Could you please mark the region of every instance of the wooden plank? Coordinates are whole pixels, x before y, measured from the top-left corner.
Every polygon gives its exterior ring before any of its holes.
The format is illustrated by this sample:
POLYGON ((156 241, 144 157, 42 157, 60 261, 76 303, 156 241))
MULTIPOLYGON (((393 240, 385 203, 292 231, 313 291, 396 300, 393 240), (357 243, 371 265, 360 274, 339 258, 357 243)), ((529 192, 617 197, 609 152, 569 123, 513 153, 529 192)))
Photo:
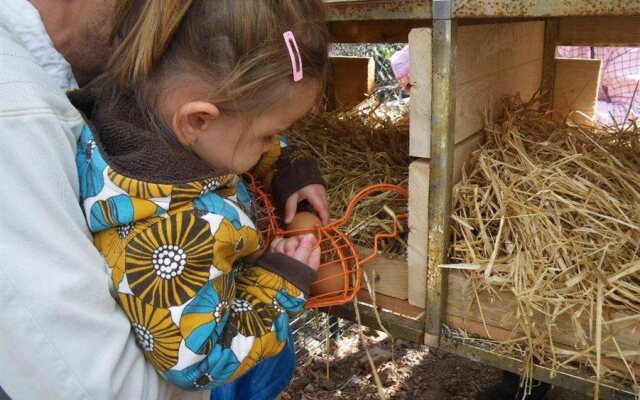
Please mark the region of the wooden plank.
POLYGON ((530 22, 472 26, 461 26, 459 33, 456 102, 456 127, 455 142, 458 143, 484 127, 483 111, 488 107, 496 119, 503 115, 502 107, 504 96, 519 94, 523 98, 530 98, 541 85, 544 42, 544 22, 530 22))
POLYGON ((410 278, 408 284, 408 302, 414 306, 426 307, 427 265, 428 227, 429 174, 429 160, 420 159, 411 163, 409 167, 409 199, 408 204, 409 216, 408 225, 409 229, 408 242, 408 274, 410 278))
POLYGON ((542 79, 540 91, 540 94, 542 98, 542 108, 546 111, 551 109, 553 98, 553 88, 555 80, 555 56, 558 38, 559 22, 557 18, 555 19, 547 19, 545 22, 545 38, 543 52, 542 79))
MULTIPOLYGON (((468 334, 482 337, 496 341, 506 341, 518 338, 513 331, 471 320, 451 315, 446 315, 446 323, 451 327, 463 330, 468 334)), ((608 368, 627 374, 628 372, 622 360, 609 357, 602 357, 602 365, 608 368)), ((640 366, 630 366, 637 380, 640 380, 640 366)), ((554 344, 557 348, 562 349, 575 351, 576 350, 566 345, 554 344)))
POLYGON ((330 88, 329 98, 333 107, 352 107, 357 105, 367 98, 367 96, 373 93, 375 86, 375 63, 372 57, 330 57, 331 69, 331 74, 333 82, 330 88))
MULTIPOLYGON (((407 287, 408 283, 408 272, 407 262, 402 260, 393 259, 380 255, 367 262, 363 267, 369 281, 374 287, 375 292, 395 298, 405 300, 407 299, 408 291, 407 287)), ((370 249, 358 248, 358 253, 362 256, 366 256, 372 253, 370 249)), ((367 286, 363 278, 363 288, 367 286)))
MULTIPOLYGON (((401 315, 414 320, 420 320, 424 315, 425 309, 411 305, 405 300, 394 298, 396 297, 387 296, 382 294, 376 293, 376 297, 375 306, 382 310, 386 310, 395 314, 401 315)), ((363 303, 371 305, 374 303, 370 295, 367 290, 361 290, 358 294, 358 300, 363 303)))
MULTIPOLYGON (((441 341, 439 349, 449 353, 458 355, 494 368, 521 374, 524 368, 529 368, 522 359, 512 355, 506 356, 496 352, 492 347, 472 341, 451 337, 444 335, 441 341)), ((543 381, 555 386, 564 388, 576 393, 585 394, 587 399, 592 397, 595 385, 593 374, 585 370, 552 371, 551 369, 533 364, 530 371, 532 379, 543 381)), ((627 384, 611 386, 607 384, 600 383, 600 400, 637 400, 634 394, 638 391, 633 388, 631 383, 627 384)))
POLYGON ((561 119, 575 111, 581 112, 570 115, 572 119, 580 123, 590 123, 595 120, 600 79, 601 61, 589 59, 556 59, 555 81, 553 99, 553 109, 557 118, 561 119))
MULTIPOLYGON (((513 331, 516 323, 515 314, 518 307, 513 293, 508 290, 498 290, 494 298, 487 293, 480 293, 479 298, 480 308, 474 296, 469 291, 469 281, 463 272, 454 270, 449 273, 446 318, 455 326, 462 326, 481 336, 504 341, 509 332, 513 331)), ((616 341, 623 351, 636 351, 640 346, 640 337, 635 330, 640 326, 628 326, 626 322, 620 322, 613 324, 607 325, 605 330, 606 334, 616 332, 616 341)), ((566 314, 554 319, 552 328, 554 337, 554 344, 575 348, 577 335, 572 322, 566 314)), ((616 367, 623 367, 614 343, 609 341, 602 344, 602 351, 607 357, 615 361, 609 361, 607 366, 616 367)), ((541 313, 536 313, 533 317, 535 322, 535 326, 544 327, 549 324, 541 313)), ((588 316, 584 312, 579 321, 585 332, 589 332, 588 316)), ((626 357, 628 362, 637 366, 640 362, 640 355, 626 357)), ((625 314, 615 314, 608 316, 612 320, 625 314)))
POLYGON ((636 16, 625 16, 623 17, 585 17, 561 18, 559 25, 559 33, 558 40, 560 45, 587 46, 640 46, 640 17, 636 16))
POLYGON ((429 25, 430 21, 416 20, 403 20, 397 20, 373 21, 369 20, 357 21, 336 21, 328 23, 331 41, 335 43, 407 43, 409 32, 415 28, 421 28, 429 25))
MULTIPOLYGON (((382 295, 377 296, 378 310, 379 315, 385 328, 396 338, 416 343, 423 343, 424 331, 424 319, 423 321, 424 310, 409 307, 407 303, 397 299, 390 298, 385 300, 382 295), (379 306, 384 303, 384 307, 379 306), (407 313, 412 315, 402 314, 407 313)), ((380 329, 377 317, 373 306, 359 302, 359 310, 362 324, 373 329, 380 329)), ((352 303, 341 306, 321 309, 321 311, 355 322, 356 320, 354 305, 352 303)), ((367 300, 366 295, 361 291, 357 297, 363 301, 367 300)))
MULTIPOLYGON (((519 94, 524 98, 530 98, 539 88, 541 83, 544 40, 544 22, 538 21, 460 26, 458 30, 458 54, 456 74, 456 117, 455 142, 459 143, 481 129, 484 124, 484 111, 490 109, 494 118, 502 116, 504 96, 519 94)), ((430 139, 431 131, 422 127, 428 125, 423 121, 413 121, 425 118, 418 113, 416 117, 412 116, 412 124, 421 129, 411 130, 411 143, 410 154, 415 157, 430 158, 430 139)))
MULTIPOLYGON (((410 279, 408 287, 408 300, 410 304, 421 307, 426 307, 427 264, 429 183, 429 161, 425 159, 420 159, 411 163, 409 167, 409 201, 408 206, 409 210, 408 263, 408 272, 410 279)), ((472 152, 479 148, 486 138, 483 132, 477 132, 476 134, 457 144, 454 150, 453 180, 454 184, 460 181, 464 169, 468 169, 470 165, 466 164, 472 152)))
POLYGON ((511 68, 473 81, 468 84, 460 85, 457 90, 456 121, 456 130, 455 141, 459 142, 483 127, 484 123, 484 113, 490 111, 495 119, 501 117, 504 113, 504 104, 505 96, 520 94, 523 99, 530 99, 541 85, 541 76, 542 60, 535 60, 517 67, 511 68))
POLYGON ((410 61, 410 81, 411 85, 410 120, 410 155, 414 156, 418 154, 424 153, 424 149, 428 149, 430 144, 431 127, 432 79, 432 45, 431 38, 432 32, 430 28, 413 29, 409 35, 410 61))

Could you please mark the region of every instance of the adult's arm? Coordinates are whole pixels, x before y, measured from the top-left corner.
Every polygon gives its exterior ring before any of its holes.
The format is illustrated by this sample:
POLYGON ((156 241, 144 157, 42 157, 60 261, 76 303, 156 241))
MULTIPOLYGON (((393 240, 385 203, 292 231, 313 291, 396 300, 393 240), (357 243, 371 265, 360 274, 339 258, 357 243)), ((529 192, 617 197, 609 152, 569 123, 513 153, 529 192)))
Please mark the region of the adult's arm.
POLYGON ((636 119, 640 117, 640 87, 637 86, 640 81, 640 49, 620 47, 621 48, 606 48, 598 51, 606 51, 606 55, 602 65, 601 87, 597 107, 597 121, 610 125, 625 125, 629 119, 636 119))
POLYGON ((2 307, 2 322, 0 326, 0 387, 13 399, 176 399, 209 398, 207 393, 182 393, 161 379, 136 346, 127 320, 109 293, 109 278, 102 259, 92 244, 78 201, 78 181, 74 157, 76 141, 83 121, 57 86, 0 24, 0 303, 2 307))

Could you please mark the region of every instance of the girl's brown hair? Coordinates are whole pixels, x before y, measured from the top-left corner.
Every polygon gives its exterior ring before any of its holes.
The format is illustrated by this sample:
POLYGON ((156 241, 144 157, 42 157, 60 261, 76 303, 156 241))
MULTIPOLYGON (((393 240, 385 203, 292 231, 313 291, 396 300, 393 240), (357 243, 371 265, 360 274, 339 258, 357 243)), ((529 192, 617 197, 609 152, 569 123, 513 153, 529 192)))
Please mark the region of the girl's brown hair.
POLYGON ((288 79, 293 84, 293 68, 283 35, 287 31, 292 31, 296 38, 302 60, 305 79, 310 77, 318 80, 324 85, 328 63, 327 47, 328 37, 321 0, 117 0, 114 8, 112 41, 118 45, 106 71, 117 89, 127 89, 137 94, 137 98, 151 108, 157 106, 158 89, 177 75, 193 76, 214 89, 207 100, 215 104, 224 112, 249 112, 271 100, 276 88, 288 79))

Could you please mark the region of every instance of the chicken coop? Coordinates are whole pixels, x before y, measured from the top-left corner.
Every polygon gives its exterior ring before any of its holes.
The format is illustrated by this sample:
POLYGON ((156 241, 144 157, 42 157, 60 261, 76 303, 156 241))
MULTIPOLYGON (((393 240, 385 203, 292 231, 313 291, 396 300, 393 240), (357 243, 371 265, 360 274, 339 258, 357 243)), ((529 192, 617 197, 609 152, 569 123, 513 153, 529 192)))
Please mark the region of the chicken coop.
MULTIPOLYGON (((619 0, 395 0, 326 0, 329 26, 333 41, 340 43, 408 43, 410 48, 411 92, 410 110, 409 229, 407 260, 387 259, 382 254, 366 271, 376 284, 376 306, 364 290, 359 295, 359 313, 363 324, 376 328, 380 321, 391 334, 398 338, 427 345, 515 373, 528 372, 530 377, 591 395, 595 386, 600 398, 621 399, 637 397, 640 377, 640 314, 633 312, 598 317, 595 324, 583 314, 568 317, 566 313, 552 320, 542 318, 537 322, 553 333, 557 349, 575 350, 575 329, 582 329, 594 339, 593 358, 588 351, 571 353, 570 359, 597 364, 597 372, 571 367, 564 368, 537 363, 527 363, 518 354, 495 351, 492 343, 508 342, 518 328, 508 316, 519 311, 512 290, 498 289, 492 294, 474 294, 469 290, 470 280, 466 266, 456 267, 450 249, 454 185, 460 180, 473 152, 484 143, 486 122, 503 117, 501 104, 508 95, 525 99, 540 96, 542 106, 560 110, 577 110, 587 117, 593 114, 598 88, 600 64, 591 60, 564 60, 555 58, 556 46, 640 46, 640 2, 619 0), (601 367, 625 378, 618 383, 598 379, 601 367)), ((357 75, 359 71, 371 71, 370 63, 359 60, 336 60, 346 65, 336 69, 335 85, 349 86, 349 92, 371 92, 371 80, 357 75)), ((348 304, 327 310, 334 315, 354 321, 354 305, 348 304)), ((634 265, 617 275, 631 275, 639 283, 640 268, 634 265)), ((627 290, 640 297, 638 286, 627 285, 627 290)), ((629 236, 638 228, 629 222, 629 236)), ((596 316, 598 307, 595 301, 592 312, 596 316)))

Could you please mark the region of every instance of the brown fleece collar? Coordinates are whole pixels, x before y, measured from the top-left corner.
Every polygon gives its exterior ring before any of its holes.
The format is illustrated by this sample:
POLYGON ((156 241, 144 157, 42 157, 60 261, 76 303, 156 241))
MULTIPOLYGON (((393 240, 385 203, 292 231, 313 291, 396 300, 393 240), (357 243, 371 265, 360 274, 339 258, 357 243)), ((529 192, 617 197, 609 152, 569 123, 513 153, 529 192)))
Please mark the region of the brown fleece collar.
POLYGON ((188 150, 176 143, 172 143, 156 130, 149 129, 135 99, 130 95, 119 95, 117 99, 106 90, 89 89, 76 91, 69 93, 70 100, 89 120, 95 139, 108 165, 116 172, 127 177, 150 183, 175 184, 197 181, 220 176, 225 174, 214 169, 188 150))

